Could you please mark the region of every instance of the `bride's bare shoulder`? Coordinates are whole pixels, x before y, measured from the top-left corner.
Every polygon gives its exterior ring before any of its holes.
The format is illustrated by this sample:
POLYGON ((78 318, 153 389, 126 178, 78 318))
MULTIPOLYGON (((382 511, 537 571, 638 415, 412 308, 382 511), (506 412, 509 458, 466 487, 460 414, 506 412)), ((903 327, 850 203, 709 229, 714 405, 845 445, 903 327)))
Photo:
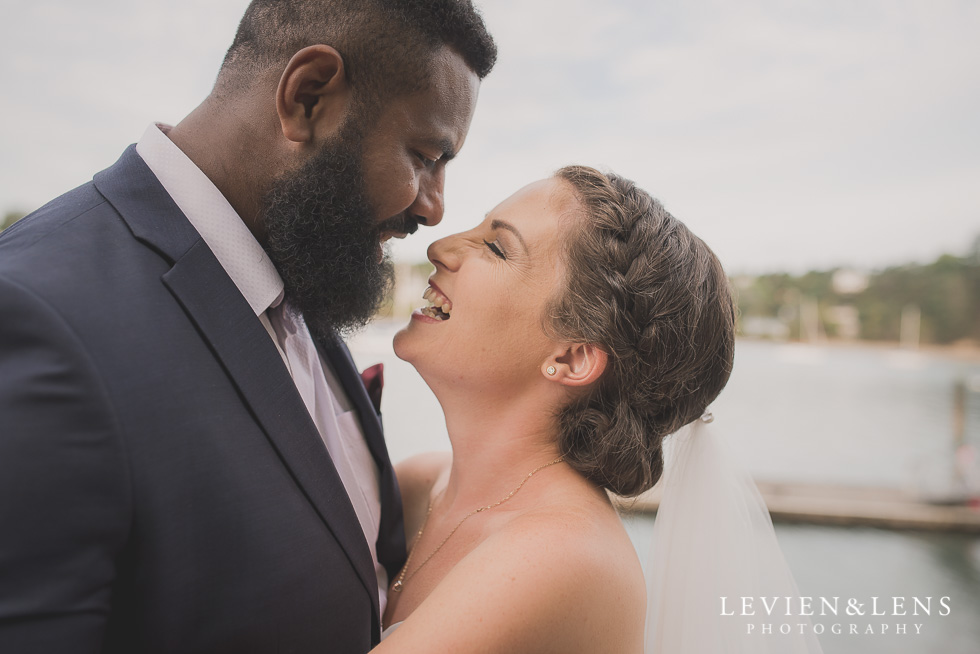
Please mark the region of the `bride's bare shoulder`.
POLYGON ((623 591, 644 593, 639 561, 635 549, 618 513, 613 507, 604 491, 582 485, 569 485, 563 488, 556 484, 547 492, 551 500, 517 516, 496 535, 500 542, 486 541, 489 547, 508 547, 503 541, 513 541, 513 549, 540 552, 539 557, 549 559, 564 565, 580 565, 603 576, 606 580, 620 582, 623 591))
POLYGON ((608 652, 641 654, 645 613, 645 585, 634 548, 611 507, 585 501, 577 505, 559 502, 515 516, 459 561, 426 600, 395 634, 392 652, 459 651, 561 653, 566 654, 608 652))
POLYGON ((606 612, 614 623, 617 615, 631 615, 637 606, 642 613, 645 606, 645 584, 635 548, 615 510, 610 505, 584 501, 577 503, 556 503, 520 516, 483 545, 495 549, 500 557, 521 558, 542 571, 539 581, 557 592, 575 592, 589 608, 588 613, 594 616, 606 612))

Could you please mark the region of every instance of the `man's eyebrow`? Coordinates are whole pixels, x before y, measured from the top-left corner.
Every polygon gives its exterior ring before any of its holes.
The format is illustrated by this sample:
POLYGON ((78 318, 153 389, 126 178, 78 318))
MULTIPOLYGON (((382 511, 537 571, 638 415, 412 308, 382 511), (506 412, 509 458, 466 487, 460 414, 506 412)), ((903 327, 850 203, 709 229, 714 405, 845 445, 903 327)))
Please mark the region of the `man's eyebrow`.
POLYGON ((522 236, 515 226, 499 219, 496 219, 491 222, 491 229, 497 230, 498 229, 503 229, 509 231, 515 235, 526 252, 529 250, 522 236))

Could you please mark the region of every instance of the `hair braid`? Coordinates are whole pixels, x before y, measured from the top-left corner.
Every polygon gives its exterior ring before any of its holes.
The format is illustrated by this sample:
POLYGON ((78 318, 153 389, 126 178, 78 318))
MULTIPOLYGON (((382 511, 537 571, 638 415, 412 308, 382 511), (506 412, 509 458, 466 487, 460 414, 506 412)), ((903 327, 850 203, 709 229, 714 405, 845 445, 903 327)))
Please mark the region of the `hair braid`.
POLYGON ((594 389, 559 412, 560 448, 570 464, 591 480, 621 495, 633 496, 653 486, 663 472, 663 438, 699 416, 723 388, 730 374, 734 355, 735 306, 726 275, 711 250, 653 198, 629 180, 579 165, 561 169, 555 176, 571 185, 584 216, 565 242, 566 285, 553 301, 551 316, 554 328, 564 340, 595 343, 609 354, 607 368, 594 389))

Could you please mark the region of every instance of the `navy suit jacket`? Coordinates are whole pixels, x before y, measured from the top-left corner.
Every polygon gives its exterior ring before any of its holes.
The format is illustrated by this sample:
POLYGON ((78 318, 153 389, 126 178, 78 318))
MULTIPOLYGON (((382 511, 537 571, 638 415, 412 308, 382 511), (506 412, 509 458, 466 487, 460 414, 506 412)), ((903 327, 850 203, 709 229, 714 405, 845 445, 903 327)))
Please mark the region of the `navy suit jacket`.
MULTIPOLYGON (((379 641, 380 621, 376 578, 367 543, 338 474, 272 340, 216 258, 131 146, 115 165, 0 234, 0 652, 87 653, 364 653, 379 641)), ((377 555, 392 579, 404 561, 405 543, 398 491, 376 412, 344 345, 336 339, 318 344, 352 400, 381 475, 382 516, 377 555)))

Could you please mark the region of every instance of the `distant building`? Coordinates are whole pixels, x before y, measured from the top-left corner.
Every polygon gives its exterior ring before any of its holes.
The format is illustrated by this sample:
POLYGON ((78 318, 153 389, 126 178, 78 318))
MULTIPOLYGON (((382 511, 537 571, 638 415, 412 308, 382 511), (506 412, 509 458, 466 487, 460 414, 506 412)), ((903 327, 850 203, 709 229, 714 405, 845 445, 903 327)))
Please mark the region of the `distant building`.
POLYGON ((755 282, 756 278, 755 276, 742 274, 731 277, 731 281, 735 288, 739 290, 747 290, 751 288, 755 282))
POLYGON ((758 316, 743 316, 740 321, 741 335, 752 338, 763 338, 782 341, 788 339, 790 335, 790 327, 784 321, 774 317, 758 316))
POLYGON ((853 269, 843 268, 834 272, 832 278, 832 287, 835 293, 842 295, 852 295, 862 292, 868 288, 870 279, 870 274, 853 269))

